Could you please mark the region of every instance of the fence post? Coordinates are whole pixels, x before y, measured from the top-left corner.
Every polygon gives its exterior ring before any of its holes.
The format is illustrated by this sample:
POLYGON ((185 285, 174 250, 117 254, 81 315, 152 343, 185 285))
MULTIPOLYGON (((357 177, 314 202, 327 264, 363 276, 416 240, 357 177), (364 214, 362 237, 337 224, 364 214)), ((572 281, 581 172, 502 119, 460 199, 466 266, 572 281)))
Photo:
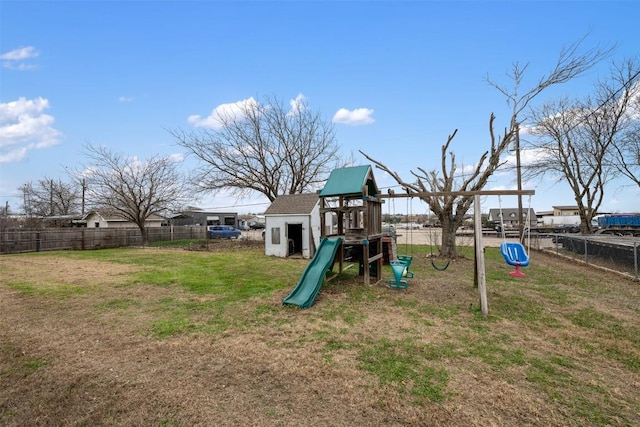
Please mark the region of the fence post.
POLYGON ((586 235, 583 239, 584 239, 584 252, 585 250, 584 260, 585 264, 589 265, 588 264, 588 243, 586 235))
POLYGON ((633 251, 634 257, 634 280, 638 282, 638 242, 634 240, 634 247, 633 251))

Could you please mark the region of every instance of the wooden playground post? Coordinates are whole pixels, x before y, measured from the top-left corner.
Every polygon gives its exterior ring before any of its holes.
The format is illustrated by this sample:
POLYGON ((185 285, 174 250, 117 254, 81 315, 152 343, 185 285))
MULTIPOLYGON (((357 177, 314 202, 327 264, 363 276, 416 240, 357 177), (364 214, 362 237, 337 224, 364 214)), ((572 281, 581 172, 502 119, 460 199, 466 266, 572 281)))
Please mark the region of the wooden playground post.
POLYGON ((482 244, 482 226, 480 200, 480 195, 474 195, 474 239, 475 251, 476 273, 476 279, 479 293, 481 310, 483 315, 488 315, 488 306, 486 288, 486 277, 484 252, 482 244))

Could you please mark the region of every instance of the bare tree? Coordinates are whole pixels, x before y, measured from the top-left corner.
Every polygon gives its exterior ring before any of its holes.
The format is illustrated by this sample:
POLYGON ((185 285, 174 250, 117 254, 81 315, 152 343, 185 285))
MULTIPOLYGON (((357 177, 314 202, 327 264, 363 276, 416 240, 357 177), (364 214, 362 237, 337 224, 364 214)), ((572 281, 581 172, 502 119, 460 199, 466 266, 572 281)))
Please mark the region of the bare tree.
MULTIPOLYGON (((362 153, 365 157, 390 174, 409 194, 423 192, 479 191, 483 189, 494 172, 504 164, 500 159, 512 142, 516 147, 519 171, 519 138, 521 119, 520 115, 537 96, 550 86, 564 83, 580 75, 609 55, 612 49, 591 49, 581 54, 580 49, 585 37, 562 50, 555 65, 547 76, 542 76, 529 90, 521 91, 527 65, 514 64, 510 77, 513 82, 513 88, 504 87, 487 78, 487 82, 506 96, 508 104, 512 107, 512 114, 509 126, 501 137, 496 139, 493 126, 495 118, 492 113, 489 121, 490 149, 481 156, 472 173, 465 175, 459 174, 454 152, 448 149, 457 131, 450 135, 441 151, 441 165, 440 170, 427 171, 421 168, 410 172, 418 181, 412 182, 405 180, 382 163, 362 153)), ((451 196, 438 197, 420 197, 438 218, 442 225, 442 242, 439 255, 451 258, 457 257, 455 233, 461 224, 473 201, 473 196, 451 196)), ((518 178, 518 189, 522 188, 518 178)), ((521 198, 518 198, 521 212, 521 198)))
POLYGON ((573 192, 581 219, 581 233, 591 233, 591 219, 601 204, 604 194, 605 187, 612 177, 611 169, 606 167, 605 161, 610 145, 610 141, 590 138, 588 127, 581 125, 591 111, 577 102, 572 103, 567 100, 544 104, 533 116, 536 122, 531 134, 541 137, 541 142, 530 145, 538 150, 538 159, 531 163, 525 172, 525 176, 534 177, 552 174, 563 182, 567 182, 573 192))
POLYGON ((594 94, 582 100, 570 101, 565 99, 547 103, 533 112, 534 126, 531 132, 540 139, 531 144, 538 152, 539 156, 530 166, 524 175, 535 177, 550 174, 569 184, 573 192, 581 219, 581 233, 592 233, 591 220, 601 205, 607 183, 621 170, 630 163, 622 154, 633 148, 629 141, 630 132, 637 129, 637 119, 629 113, 634 100, 638 97, 640 88, 633 79, 638 79, 638 69, 627 62, 623 66, 616 66, 611 76, 608 80, 597 83, 594 94))
POLYGON ((81 202, 80 192, 76 185, 72 183, 64 182, 61 179, 55 180, 46 177, 35 182, 31 181, 20 186, 19 189, 23 195, 23 208, 26 215, 44 217, 58 215, 69 215, 79 213, 81 202))
MULTIPOLYGON (((422 168, 418 167, 417 172, 411 171, 415 181, 410 182, 403 179, 397 172, 393 171, 381 162, 374 159, 361 151, 363 155, 377 167, 390 174, 409 194, 429 192, 478 191, 484 188, 490 176, 504 163, 499 159, 515 137, 515 128, 505 130, 504 134, 497 139, 493 128, 495 117, 492 113, 489 121, 490 149, 482 155, 472 172, 464 175, 458 172, 458 166, 454 152, 450 150, 450 146, 458 130, 448 136, 446 143, 441 147, 441 163, 440 170, 433 170, 428 172, 422 168)), ((441 224, 442 230, 442 240, 440 250, 440 255, 449 258, 454 258, 458 256, 456 248, 456 231, 464 221, 464 217, 473 203, 473 197, 452 195, 438 196, 430 196, 420 195, 419 198, 429 205, 430 210, 436 215, 441 224)))
POLYGON ((244 197, 253 192, 261 193, 272 202, 280 194, 294 194, 317 189, 333 169, 340 166, 339 148, 335 139, 333 125, 322 119, 320 115, 311 111, 304 100, 296 100, 290 109, 276 97, 266 98, 264 103, 244 102, 238 111, 221 114, 216 128, 186 132, 182 130, 169 131, 179 144, 200 161, 200 165, 192 174, 190 179, 196 188, 202 191, 218 192, 223 189, 231 190, 237 197, 244 197))
POLYGON ((107 210, 135 223, 140 230, 145 245, 149 242, 145 226, 146 221, 151 215, 167 213, 183 206, 189 195, 189 189, 179 170, 176 160, 168 156, 153 156, 143 160, 117 153, 101 146, 85 145, 84 152, 88 163, 84 167, 88 190, 88 197, 93 208, 107 210))
POLYGON ((624 88, 631 91, 626 119, 629 121, 622 132, 622 137, 613 141, 613 147, 611 159, 619 174, 629 179, 640 188, 640 67, 637 61, 629 59, 623 63, 622 67, 618 67, 618 75, 625 76, 624 88))
MULTIPOLYGON (((536 84, 532 85, 530 89, 521 94, 521 90, 528 66, 528 63, 523 66, 515 62, 508 76, 512 84, 505 86, 499 84, 487 76, 486 81, 505 96, 508 104, 512 109, 511 128, 515 128, 514 148, 516 160, 516 182, 518 191, 522 189, 522 182, 520 148, 520 127, 528 118, 521 116, 533 100, 543 91, 550 86, 565 83, 579 76, 610 55, 615 47, 594 48, 581 52, 582 45, 588 36, 588 33, 580 39, 561 50, 556 63, 548 76, 544 75, 540 77, 536 84)), ((518 195, 519 229, 520 239, 524 239, 524 229, 522 197, 518 195)))
POLYGON ((625 133, 620 144, 614 144, 613 161, 619 173, 632 181, 636 185, 640 188, 640 123, 637 123, 634 128, 625 133))

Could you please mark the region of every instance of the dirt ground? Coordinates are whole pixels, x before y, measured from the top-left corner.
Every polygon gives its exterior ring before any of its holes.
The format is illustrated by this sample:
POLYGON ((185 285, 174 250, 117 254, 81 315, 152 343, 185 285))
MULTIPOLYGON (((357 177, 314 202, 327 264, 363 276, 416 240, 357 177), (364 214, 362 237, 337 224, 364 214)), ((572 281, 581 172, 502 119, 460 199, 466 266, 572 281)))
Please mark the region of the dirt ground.
MULTIPOLYGON (((357 367, 348 347, 330 363, 321 356, 322 348, 304 343, 305 326, 313 330, 314 310, 289 312, 282 316, 304 317, 303 327, 254 328, 216 337, 183 336, 161 340, 140 333, 141 316, 119 315, 117 311, 101 312, 95 308, 108 301, 129 300, 140 301, 188 297, 179 290, 154 286, 120 286, 121 280, 133 267, 87 261, 81 262, 44 256, 24 258, 23 264, 4 269, 4 280, 21 280, 40 283, 43 287, 60 284, 96 287, 96 291, 63 298, 27 298, 15 290, 0 285, 0 426, 141 425, 226 426, 248 425, 319 426, 400 426, 404 425, 449 426, 563 425, 563 415, 546 410, 543 396, 521 389, 488 373, 476 373, 467 366, 450 366, 452 387, 458 390, 458 395, 444 403, 415 406, 404 404, 393 390, 377 387, 357 367)), ((411 287, 416 297, 449 303, 470 290, 431 283, 428 288, 418 285, 411 287)), ((394 310, 380 310, 372 305, 365 327, 374 336, 377 325, 394 325, 394 310)), ((271 302, 278 308, 284 293, 277 293, 271 302)), ((328 292, 321 298, 341 298, 328 292)), ((560 265, 562 261, 549 258, 548 262, 560 265)), ((401 330, 407 325, 397 324, 395 328, 401 330)))

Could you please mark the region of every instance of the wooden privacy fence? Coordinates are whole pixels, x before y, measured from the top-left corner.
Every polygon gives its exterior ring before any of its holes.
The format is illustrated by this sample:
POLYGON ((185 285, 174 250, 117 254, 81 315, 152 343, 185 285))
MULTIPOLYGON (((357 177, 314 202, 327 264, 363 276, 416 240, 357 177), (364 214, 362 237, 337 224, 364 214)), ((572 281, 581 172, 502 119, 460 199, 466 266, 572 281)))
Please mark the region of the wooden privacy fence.
MULTIPOLYGON (((142 245, 142 237, 138 228, 48 228, 33 230, 7 230, 0 232, 0 254, 32 252, 60 250, 77 250, 111 248, 142 245)), ((149 243, 161 241, 169 241, 185 239, 206 239, 206 227, 200 226, 167 226, 147 228, 149 243)))

